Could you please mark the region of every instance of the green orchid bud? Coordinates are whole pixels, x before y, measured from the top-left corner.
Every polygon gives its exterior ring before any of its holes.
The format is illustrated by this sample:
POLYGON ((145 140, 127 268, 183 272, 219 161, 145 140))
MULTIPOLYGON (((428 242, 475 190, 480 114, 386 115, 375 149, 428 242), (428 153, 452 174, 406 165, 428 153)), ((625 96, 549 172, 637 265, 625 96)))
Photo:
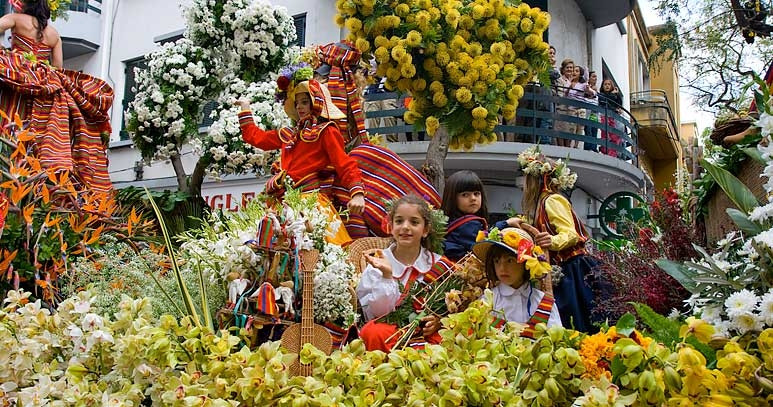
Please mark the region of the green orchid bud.
POLYGON ((651 370, 645 370, 638 375, 638 388, 643 392, 647 392, 652 389, 657 387, 655 375, 651 370))
POLYGON ((544 371, 549 370, 553 363, 553 360, 551 354, 547 353, 543 353, 538 356, 535 363, 535 369, 538 371, 544 371))
POLYGON ((553 377, 549 377, 544 383, 544 387, 547 391, 550 398, 554 400, 558 399, 560 395, 560 388, 557 382, 553 377))
POLYGON ((451 405, 459 406, 462 405, 465 399, 464 395, 459 390, 451 389, 443 394, 441 399, 451 403, 451 405))
POLYGON ((395 367, 388 363, 383 363, 375 368, 372 372, 373 375, 377 377, 381 381, 386 382, 391 381, 395 374, 395 367))
POLYGON ((664 366, 664 373, 665 381, 668 387, 672 392, 677 393, 681 390, 682 386, 682 378, 674 368, 668 365, 664 366))
POLYGON ((401 367, 396 368, 395 371, 400 380, 404 382, 409 382, 410 380, 410 373, 407 368, 401 366, 401 367))
POLYGON ((551 405, 553 404, 547 390, 543 389, 537 392, 537 400, 540 405, 551 405))

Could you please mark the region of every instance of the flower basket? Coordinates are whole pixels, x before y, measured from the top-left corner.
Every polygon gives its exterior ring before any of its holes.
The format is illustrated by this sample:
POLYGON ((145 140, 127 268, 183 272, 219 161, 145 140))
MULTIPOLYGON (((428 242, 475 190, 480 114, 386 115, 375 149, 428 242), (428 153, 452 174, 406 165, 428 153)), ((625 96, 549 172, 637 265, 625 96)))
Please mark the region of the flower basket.
POLYGON ((723 122, 720 124, 716 124, 710 135, 710 139, 715 145, 724 146, 723 141, 726 137, 740 133, 748 129, 752 124, 753 120, 749 117, 736 117, 723 122))

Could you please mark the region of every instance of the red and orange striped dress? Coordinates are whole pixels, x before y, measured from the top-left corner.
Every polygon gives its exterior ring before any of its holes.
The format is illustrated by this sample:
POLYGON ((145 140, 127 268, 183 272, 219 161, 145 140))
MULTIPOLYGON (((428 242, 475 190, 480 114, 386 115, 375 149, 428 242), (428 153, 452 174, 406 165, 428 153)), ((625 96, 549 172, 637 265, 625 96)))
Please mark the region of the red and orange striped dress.
MULTIPOLYGON (((61 171, 67 170, 86 188, 102 191, 112 190, 112 185, 109 177, 106 145, 110 132, 110 121, 108 112, 113 102, 113 89, 102 80, 76 71, 55 68, 45 63, 49 61, 52 50, 49 46, 18 34, 12 34, 12 50, 0 51, 0 108, 12 122, 14 115, 19 115, 21 119, 35 135, 35 153, 45 167, 61 171)), ((0 119, 0 125, 7 126, 8 120, 0 119)))

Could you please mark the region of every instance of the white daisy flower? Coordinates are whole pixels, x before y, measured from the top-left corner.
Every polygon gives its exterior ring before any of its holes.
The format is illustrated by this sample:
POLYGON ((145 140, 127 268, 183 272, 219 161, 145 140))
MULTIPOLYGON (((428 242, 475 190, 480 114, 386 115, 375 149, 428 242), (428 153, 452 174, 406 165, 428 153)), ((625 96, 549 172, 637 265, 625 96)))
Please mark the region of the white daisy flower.
POLYGON ((731 295, 726 299, 724 304, 727 310, 727 315, 731 318, 735 316, 740 315, 754 311, 760 299, 752 292, 746 289, 744 289, 731 295))

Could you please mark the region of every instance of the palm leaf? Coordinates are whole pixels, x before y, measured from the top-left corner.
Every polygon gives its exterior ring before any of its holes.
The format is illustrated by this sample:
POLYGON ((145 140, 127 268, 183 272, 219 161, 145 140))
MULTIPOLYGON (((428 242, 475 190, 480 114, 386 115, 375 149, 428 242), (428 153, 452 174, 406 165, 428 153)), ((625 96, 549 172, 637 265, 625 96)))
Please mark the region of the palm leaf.
POLYGON ((172 269, 174 273, 188 316, 191 316, 197 327, 201 327, 201 322, 191 296, 183 280, 168 230, 164 221, 164 218, 159 208, 156 204, 149 190, 145 187, 146 196, 153 208, 155 214, 160 225, 166 246, 169 253, 172 269))

